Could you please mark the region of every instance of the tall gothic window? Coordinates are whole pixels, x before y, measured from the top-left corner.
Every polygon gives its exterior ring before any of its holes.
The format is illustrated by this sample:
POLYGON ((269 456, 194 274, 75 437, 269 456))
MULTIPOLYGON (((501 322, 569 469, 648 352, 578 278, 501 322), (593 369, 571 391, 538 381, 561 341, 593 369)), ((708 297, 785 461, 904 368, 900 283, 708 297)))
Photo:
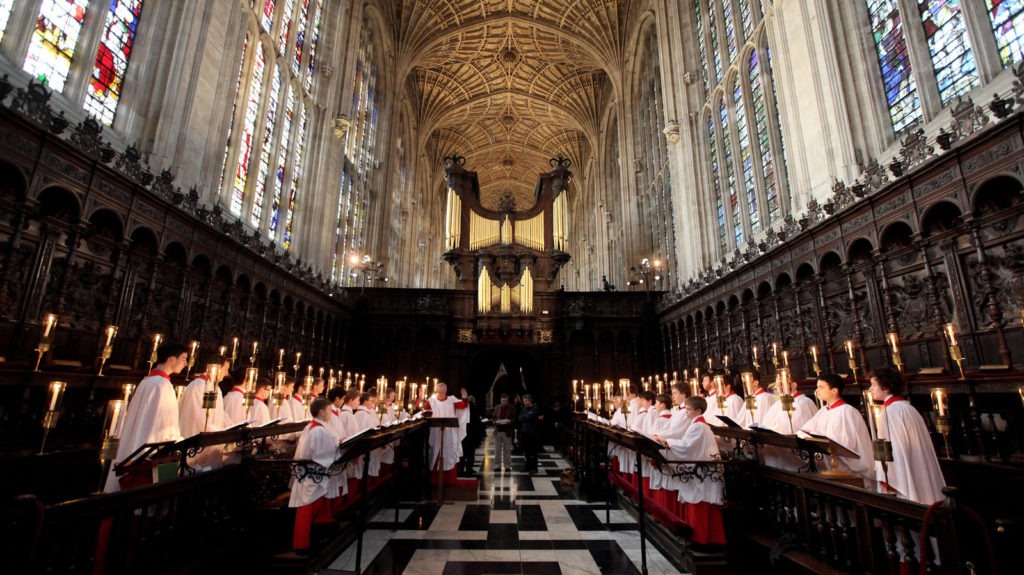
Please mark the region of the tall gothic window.
POLYGON ((1001 61, 1005 67, 1024 59, 1024 0, 985 0, 1001 61))
POLYGON ((332 279, 345 278, 351 267, 348 256, 355 255, 365 239, 366 213, 371 172, 376 169, 376 157, 379 96, 377 86, 379 65, 372 31, 365 20, 361 29, 356 61, 352 97, 352 122, 346 136, 345 157, 341 184, 339 188, 332 279))
POLYGON ((728 254, 766 229, 780 224, 788 206, 788 184, 782 135, 779 128, 778 108, 762 12, 753 9, 749 0, 693 0, 696 38, 702 77, 707 78, 706 97, 703 119, 706 135, 708 175, 707 192, 712 200, 713 211, 705 221, 717 240, 719 255, 728 254), (732 69, 725 77, 709 67, 724 58, 732 69), (720 45, 717 37, 723 37, 727 40, 720 45))
POLYGON ((2 42, 5 30, 14 4, 14 0, 0 0, 0 42, 2 42))
MULTIPOLYGON (((105 13, 94 15, 89 12, 90 0, 38 0, 31 13, 35 15, 32 32, 22 65, 23 70, 48 85, 50 89, 62 92, 76 69, 82 68, 73 64, 76 58, 92 55, 93 64, 89 69, 88 86, 80 102, 85 111, 106 125, 112 124, 117 110, 142 10, 142 0, 110 0, 105 13), (95 43, 81 42, 94 34, 96 38, 95 43)), ((0 0, 0 41, 2 41, 14 4, 11 0, 0 0)))
POLYGON ((292 247, 297 212, 302 191, 304 159, 307 153, 307 131, 314 99, 313 80, 315 69, 310 65, 318 39, 306 39, 310 20, 319 22, 324 0, 256 0, 257 12, 251 13, 247 33, 242 43, 240 63, 236 78, 233 105, 229 122, 220 189, 220 193, 230 212, 263 233, 287 251, 292 247))
POLYGON ((973 87, 979 84, 980 80, 969 38, 965 26, 960 0, 929 0, 920 4, 923 26, 934 68, 940 96, 943 104, 947 104, 955 98, 964 95, 973 87))
POLYGON ((669 160, 666 140, 662 130, 665 115, 660 72, 658 65, 657 38, 652 27, 644 37, 640 64, 637 74, 638 81, 636 99, 638 109, 634 116, 634 131, 638 148, 634 157, 641 159, 642 164, 637 183, 640 196, 640 208, 643 212, 642 218, 651 234, 650 246, 640 248, 653 250, 638 255, 646 257, 656 257, 674 259, 674 228, 671 201, 671 183, 669 177, 669 160))
POLYGON ((911 72, 911 63, 906 40, 903 31, 903 24, 896 0, 867 0, 873 35, 881 69, 882 79, 893 128, 897 133, 921 118, 921 113, 914 76, 911 72))

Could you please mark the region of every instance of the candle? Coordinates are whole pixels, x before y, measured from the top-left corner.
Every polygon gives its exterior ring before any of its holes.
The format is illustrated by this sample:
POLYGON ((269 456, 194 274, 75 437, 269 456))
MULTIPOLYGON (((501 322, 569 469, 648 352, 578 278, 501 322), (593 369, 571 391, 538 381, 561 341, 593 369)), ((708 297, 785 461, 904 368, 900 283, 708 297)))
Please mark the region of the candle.
POLYGON ((279 350, 279 360, 278 364, 279 366, 283 365, 283 359, 285 354, 285 350, 282 348, 280 349, 279 350))
POLYGON ((307 377, 311 377, 312 376, 313 366, 309 365, 307 367, 307 377))
POLYGON ((948 409, 948 394, 941 389, 934 389, 932 392, 932 396, 933 404, 939 415, 941 417, 945 416, 948 409))
POLYGON ((232 354, 233 358, 237 356, 237 350, 239 342, 239 338, 237 337, 233 337, 232 354))
POLYGON ((749 396, 755 395, 753 372, 741 372, 741 380, 743 381, 745 393, 749 396))
POLYGON ((155 354, 162 340, 162 335, 158 333, 154 335, 153 342, 153 351, 155 354))
POLYGON ((321 366, 318 371, 318 377, 322 379, 325 371, 325 368, 321 366))
POLYGON ((206 387, 208 391, 212 391, 214 386, 217 384, 220 378, 221 364, 219 363, 212 363, 207 365, 206 369, 207 381, 206 387))
POLYGON ((418 384, 414 382, 410 384, 410 400, 415 400, 417 397, 418 384))
POLYGON ((793 390, 791 385, 790 372, 788 368, 783 367, 777 371, 777 382, 780 394, 783 395, 792 395, 793 390))
POLYGON ((127 383, 122 385, 123 393, 123 399, 126 406, 129 402, 131 397, 135 389, 135 385, 133 384, 127 383))
POLYGON ((404 393, 405 383, 404 379, 398 381, 396 385, 397 389, 396 398, 396 405, 401 406, 404 402, 404 393))
POLYGON ((578 388, 578 380, 574 379, 573 378, 572 382, 573 395, 577 394, 578 388))
POLYGON ((54 381, 49 384, 50 396, 49 411, 56 411, 60 399, 66 386, 66 382, 54 381))
POLYGON ((886 334, 887 340, 891 347, 892 352, 893 356, 899 354, 899 345, 898 334, 895 332, 890 332, 886 334))
POLYGON ((198 341, 192 340, 190 348, 191 348, 190 355, 191 357, 195 357, 197 350, 199 346, 200 345, 198 341))
POLYGON ((302 353, 300 352, 296 352, 295 361, 295 369, 297 370, 299 366, 302 353))
POLYGON ((729 359, 730 359, 728 354, 727 354, 723 356, 723 368, 727 370, 729 366, 729 359))
POLYGON ((714 382, 716 387, 716 391, 719 396, 724 396, 724 378, 720 375, 716 375, 714 378, 714 382))
POLYGON ((771 347, 772 345, 772 355, 773 363, 778 366, 778 345, 776 342, 772 342, 771 347))
POLYGON ((254 367, 246 368, 246 373, 244 383, 245 390, 248 392, 254 391, 256 382, 258 375, 258 369, 254 367))
POLYGON ((699 382, 696 377, 689 380, 691 391, 691 395, 695 397, 700 396, 699 387, 699 382))
POLYGON ((47 338, 50 334, 57 321, 57 315, 50 313, 45 316, 44 321, 44 325, 43 338, 47 338))
POLYGON ((226 356, 227 354, 227 346, 220 346, 218 349, 218 355, 222 356, 226 356))
POLYGON ((955 326, 953 323, 946 323, 944 326, 944 332, 947 338, 949 346, 958 346, 957 337, 955 326))
POLYGON ((711 357, 709 357, 707 358, 708 370, 711 371, 713 370, 713 361, 711 357))
POLYGON ((280 393, 280 390, 284 387, 286 380, 286 372, 282 371, 275 372, 275 393, 280 393))
POLYGON ((783 350, 782 354, 783 356, 783 360, 784 366, 788 367, 789 363, 788 358, 789 358, 789 354, 787 350, 783 350))
POLYGON ((252 346, 252 355, 256 357, 258 350, 258 341, 253 341, 252 346))
POLYGON ((121 422, 124 409, 124 400, 113 400, 108 403, 108 407, 104 434, 104 438, 112 438, 120 436, 121 429, 121 422))
POLYGON ((866 390, 863 393, 863 399, 865 408, 865 412, 868 420, 868 425, 871 439, 873 440, 877 439, 877 430, 874 410, 874 406, 870 391, 866 390))
POLYGON ((818 349, 816 345, 812 345, 811 347, 810 345, 810 350, 812 357, 813 363, 817 364, 818 362, 818 349))
POLYGON ((753 363, 757 364, 758 358, 758 348, 755 344, 755 346, 752 346, 751 351, 752 349, 752 355, 753 363))
POLYGON ((111 325, 107 327, 105 331, 106 335, 106 340, 105 347, 111 346, 112 340, 116 336, 117 330, 116 326, 111 325))
POLYGON ((845 340, 844 345, 848 356, 851 360, 855 360, 854 351, 854 344, 853 340, 845 340))

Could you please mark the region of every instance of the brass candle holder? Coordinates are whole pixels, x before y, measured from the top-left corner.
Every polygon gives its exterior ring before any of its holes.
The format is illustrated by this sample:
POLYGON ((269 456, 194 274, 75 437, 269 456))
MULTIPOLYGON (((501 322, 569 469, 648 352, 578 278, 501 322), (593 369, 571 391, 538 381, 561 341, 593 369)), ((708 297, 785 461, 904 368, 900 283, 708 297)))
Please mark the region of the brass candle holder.
POLYGON ((216 401, 218 394, 216 387, 219 379, 222 365, 218 363, 207 364, 206 371, 207 378, 202 400, 202 407, 205 411, 206 418, 204 425, 204 432, 208 429, 210 414, 211 410, 216 407, 216 401))
POLYGON ((817 345, 813 345, 809 348, 811 353, 812 359, 812 368, 814 372, 816 377, 820 376, 821 372, 818 355, 819 351, 817 345))
POLYGON ((897 332, 890 332, 886 334, 886 339, 890 347, 892 364, 893 363, 900 373, 904 373, 904 365, 900 348, 899 336, 897 332))
POLYGON ((789 368, 781 368, 776 375, 776 385, 780 395, 780 402, 783 409, 787 414, 790 426, 790 434, 795 434, 793 427, 792 418, 795 406, 795 400, 793 394, 793 384, 789 368))
POLYGON ((716 395, 720 413, 724 414, 726 409, 726 399, 724 393, 724 377, 721 375, 715 375, 713 379, 716 387, 716 395))
POLYGON ((105 363, 112 355, 112 343, 116 335, 118 330, 117 326, 111 325, 104 329, 106 337, 106 342, 102 349, 99 357, 100 361, 97 376, 103 376, 103 368, 105 363))
MULTIPOLYGON (((252 353, 249 358, 251 368, 255 365, 258 355, 259 341, 254 341, 252 345, 252 353)), ((323 370, 321 367, 321 377, 323 370)))
POLYGON ((750 412, 752 420, 753 421, 756 410, 756 389, 755 389, 753 373, 748 371, 746 371, 741 373, 741 379, 743 383, 745 394, 744 402, 745 406, 750 412))
POLYGON ((238 352, 239 338, 234 336, 232 339, 232 349, 230 358, 231 360, 231 367, 233 368, 237 359, 238 352))
POLYGON ((110 400, 108 404, 104 420, 103 437, 99 453, 101 468, 99 491, 103 490, 109 471, 109 465, 116 456, 118 450, 124 413, 127 403, 123 400, 110 400))
POLYGON ((43 436, 39 452, 40 456, 45 452, 45 446, 49 432, 56 427, 60 412, 63 394, 66 389, 66 382, 54 381, 48 385, 50 399, 47 408, 42 419, 43 436))
POLYGON ((955 325, 952 323, 946 323, 943 330, 946 338, 951 359, 957 364, 960 375, 960 380, 966 379, 963 367, 964 356, 958 342, 955 325))
POLYGON ((161 334, 158 333, 154 335, 153 341, 153 345, 149 359, 148 371, 152 371, 153 365, 158 361, 157 351, 161 342, 163 337, 161 334))
POLYGON ((853 340, 845 340, 844 344, 848 357, 848 366, 851 371, 852 377, 854 383, 858 383, 857 372, 857 365, 855 348, 853 340))
POLYGON ((949 399, 948 392, 942 389, 936 388, 931 391, 931 397, 935 414, 935 430, 943 436, 945 450, 947 459, 951 459, 952 455, 949 437, 951 430, 951 424, 948 405, 949 399))
POLYGON ((194 367, 196 360, 197 351, 199 346, 199 342, 194 340, 190 343, 190 352, 188 358, 187 368, 185 377, 186 381, 190 381, 190 372, 194 367))

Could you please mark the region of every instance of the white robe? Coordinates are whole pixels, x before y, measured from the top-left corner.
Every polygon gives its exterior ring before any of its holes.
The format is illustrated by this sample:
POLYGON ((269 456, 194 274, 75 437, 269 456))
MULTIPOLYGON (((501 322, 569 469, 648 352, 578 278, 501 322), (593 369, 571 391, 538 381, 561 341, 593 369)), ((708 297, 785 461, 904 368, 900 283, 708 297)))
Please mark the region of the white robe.
POLYGON ((330 410, 330 415, 328 419, 328 425, 335 433, 339 438, 340 441, 344 441, 347 437, 347 433, 343 422, 341 418, 341 407, 336 408, 332 406, 328 409, 330 410))
MULTIPOLYGON (((340 409, 339 421, 341 426, 344 431, 344 439, 346 440, 358 433, 360 429, 356 420, 354 411, 352 407, 348 405, 343 405, 340 409)), ((346 473, 349 478, 357 479, 361 479, 363 476, 362 456, 349 460, 346 466, 346 473)))
POLYGON ((887 479, 880 462, 875 463, 877 481, 885 481, 902 497, 927 505, 943 499, 942 489, 945 483, 929 432, 921 415, 911 403, 901 398, 888 398, 882 413, 881 423, 878 431, 879 437, 888 439, 892 442, 893 461, 888 463, 887 479))
MULTIPOLYGON (((652 437, 655 435, 662 435, 668 431, 672 417, 672 412, 668 409, 657 413, 653 423, 649 426, 647 436, 652 437)), ((649 459, 645 457, 644 462, 644 469, 645 475, 649 477, 650 489, 661 489, 664 485, 663 481, 664 477, 655 465, 649 459)), ((656 411, 652 408, 651 412, 656 411)))
POLYGON ((223 401, 224 405, 224 409, 228 417, 235 423, 241 423, 248 420, 246 409, 244 405, 244 389, 235 385, 226 395, 223 401))
MULTIPOLYGON (((841 469, 874 482, 873 448, 865 421, 857 409, 840 399, 831 406, 820 410, 801 428, 802 432, 826 437, 859 455, 859 459, 837 457, 837 461, 841 469)), ((831 458, 826 455, 824 463, 830 464, 831 458)))
MULTIPOLYGON (((339 439, 332 429, 322 421, 313 419, 301 433, 297 445, 294 458, 298 460, 312 460, 328 469, 337 458, 339 439)), ((292 483, 289 507, 298 507, 312 503, 321 497, 336 498, 339 494, 339 485, 337 479, 333 477, 325 478, 318 482, 309 477, 292 483)))
POLYGON ((203 408, 203 396, 210 385, 206 376, 200 376, 190 382, 183 392, 179 402, 179 423, 180 431, 183 437, 189 437, 205 431, 210 432, 221 431, 235 423, 224 410, 224 403, 220 391, 214 383, 211 388, 216 395, 215 406, 209 410, 209 415, 207 419, 207 410, 203 408))
MULTIPOLYGON (((609 462, 618 457, 621 463, 623 448, 616 443, 610 441, 607 446, 607 451, 609 462)), ((626 427, 626 417, 622 412, 621 407, 615 411, 610 419, 611 426, 626 427)))
POLYGON ((763 389, 758 389, 754 396, 756 408, 752 416, 752 423, 760 425, 764 422, 768 413, 769 409, 779 401, 775 395, 763 389))
POLYGON ((725 408, 724 413, 720 412, 718 405, 717 396, 708 397, 708 412, 712 411, 711 406, 713 400, 715 406, 714 413, 704 415, 706 421, 711 425, 722 427, 727 425, 718 419, 718 415, 724 415, 734 422, 744 428, 749 427, 751 420, 750 412, 746 408, 743 398, 733 392, 726 395, 725 408))
MULTIPOLYGON (((720 453, 714 434, 704 418, 697 416, 687 428, 682 438, 668 441, 669 449, 667 455, 669 459, 692 461, 713 461, 718 459, 720 453)), ((723 477, 718 481, 702 481, 692 478, 684 482, 674 477, 665 477, 665 488, 678 490, 678 501, 689 503, 706 502, 719 505, 724 502, 724 490, 723 477)))
POLYGON ((177 398, 169 379, 154 370, 154 373, 141 380, 125 411, 119 445, 103 490, 108 493, 120 491, 120 485, 113 467, 141 447, 148 443, 168 441, 177 441, 181 439, 177 398))
POLYGON ((303 402, 301 397, 294 394, 287 399, 286 403, 289 409, 288 411, 290 419, 287 423, 294 423, 306 421, 308 420, 306 407, 303 402))
POLYGON ((253 421, 252 427, 258 427, 268 423, 271 419, 269 409, 265 400, 258 398, 254 398, 253 403, 249 410, 249 419, 253 421))
POLYGON ((430 454, 428 469, 434 470, 439 460, 441 460, 441 470, 446 471, 454 468, 463 454, 462 447, 462 441, 466 435, 466 425, 469 419, 468 403, 459 400, 452 396, 447 396, 445 400, 439 400, 435 394, 429 398, 428 402, 434 418, 458 418, 459 422, 458 427, 452 428, 431 427, 429 436, 430 454), (443 459, 441 457, 442 434, 444 434, 443 459))
MULTIPOLYGON (((811 419, 818 410, 817 403, 806 395, 801 394, 794 397, 792 420, 782 405, 781 399, 770 406, 761 421, 760 426, 783 435, 793 435, 811 419)), ((790 450, 766 445, 760 452, 763 457, 763 464, 770 467, 796 472, 807 464, 790 450)))
MULTIPOLYGON (((409 414, 404 411, 398 411, 396 404, 390 404, 385 409, 381 421, 382 426, 387 426, 396 424, 409 418, 409 414)), ((381 463, 386 464, 393 464, 395 457, 395 451, 400 442, 396 441, 389 444, 383 448, 381 456, 381 463)))
MULTIPOLYGON (((360 431, 372 429, 378 427, 380 422, 375 412, 366 406, 360 406, 355 412, 355 421, 360 431)), ((370 452, 369 463, 369 475, 374 477, 379 476, 382 448, 378 448, 370 452)))

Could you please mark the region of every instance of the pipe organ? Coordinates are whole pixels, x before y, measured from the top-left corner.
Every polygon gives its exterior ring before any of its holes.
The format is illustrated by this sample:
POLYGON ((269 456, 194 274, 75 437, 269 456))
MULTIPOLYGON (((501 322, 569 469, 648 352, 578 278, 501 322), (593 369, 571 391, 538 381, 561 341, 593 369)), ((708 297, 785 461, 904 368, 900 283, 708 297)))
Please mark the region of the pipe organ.
POLYGON ((476 312, 477 316, 500 315, 530 316, 535 312, 535 294, 557 290, 557 272, 571 258, 565 251, 568 236, 567 189, 572 175, 568 168, 571 161, 561 156, 549 160, 552 170, 540 175, 536 188, 534 205, 520 210, 510 198, 503 199, 497 210, 486 209, 480 203, 477 173, 465 170, 465 158, 454 154, 446 158, 447 196, 445 219, 446 252, 443 258, 455 269, 461 289, 475 289, 477 294, 476 312))

